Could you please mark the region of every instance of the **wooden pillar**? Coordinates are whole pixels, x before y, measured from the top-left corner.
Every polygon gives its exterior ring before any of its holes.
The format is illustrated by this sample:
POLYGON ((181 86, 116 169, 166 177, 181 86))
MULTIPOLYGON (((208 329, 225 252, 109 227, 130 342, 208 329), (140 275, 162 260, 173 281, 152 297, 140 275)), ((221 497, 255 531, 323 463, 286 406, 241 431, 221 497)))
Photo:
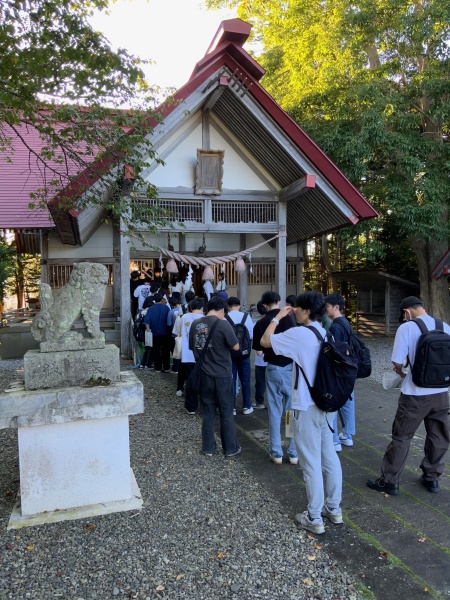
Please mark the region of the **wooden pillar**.
POLYGON ((303 291, 303 268, 304 262, 303 249, 304 247, 303 242, 297 242, 297 256, 298 260, 296 264, 296 296, 300 295, 303 291))
MULTIPOLYGON (((277 238, 276 249, 276 290, 281 297, 281 305, 284 306, 286 297, 286 236, 277 238)), ((285 202, 279 202, 278 207, 278 220, 280 233, 286 233, 287 205, 285 202)))
POLYGON ((121 330, 121 354, 123 358, 131 358, 131 304, 129 278, 130 260, 130 247, 127 238, 123 235, 119 234, 120 242, 120 308, 121 330))
POLYGON ((40 234, 40 248, 41 262, 40 260, 41 268, 40 279, 41 283, 49 283, 49 273, 48 260, 49 256, 48 245, 48 232, 43 232, 41 229, 40 234))
MULTIPOLYGON (((121 237, 118 224, 114 222, 113 227, 113 299, 113 314, 117 317, 121 316, 120 310, 121 304, 121 281, 122 279, 120 259, 122 250, 121 245, 121 237)), ((125 279, 129 279, 129 266, 127 271, 124 275, 125 279)))
MULTIPOLYGON (((246 264, 246 268, 243 272, 238 272, 238 282, 237 288, 238 294, 241 304, 241 310, 247 307, 247 262, 246 264)), ((240 234, 240 250, 244 250, 246 247, 246 234, 240 234)))
POLYGON ((202 150, 210 150, 210 125, 209 112, 202 112, 202 150))

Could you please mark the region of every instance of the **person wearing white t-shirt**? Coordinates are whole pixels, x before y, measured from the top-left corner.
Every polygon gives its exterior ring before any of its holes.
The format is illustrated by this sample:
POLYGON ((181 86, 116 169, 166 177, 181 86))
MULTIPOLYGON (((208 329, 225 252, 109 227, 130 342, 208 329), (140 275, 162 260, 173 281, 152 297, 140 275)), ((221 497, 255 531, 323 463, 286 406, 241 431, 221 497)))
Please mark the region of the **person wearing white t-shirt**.
MULTIPOLYGON (((412 366, 414 365, 416 349, 421 330, 413 320, 421 319, 429 330, 435 329, 435 319, 426 313, 420 298, 411 296, 404 299, 399 306, 402 312, 401 318, 405 321, 397 330, 391 359, 394 366, 394 371, 402 377, 403 381, 397 410, 392 429, 392 440, 386 450, 382 461, 380 478, 367 480, 367 487, 391 495, 399 495, 399 482, 409 451, 411 440, 423 420, 426 431, 424 449, 424 457, 420 466, 423 473, 418 481, 431 493, 437 493, 439 489, 438 479, 442 475, 445 465, 445 455, 450 443, 450 435, 448 418, 449 406, 448 388, 428 388, 416 386, 412 379, 412 366), (403 366, 408 361, 410 367, 405 374, 403 366)), ((450 335, 450 326, 443 322, 444 331, 450 335)))
MULTIPOLYGON (((329 425, 333 420, 335 413, 327 413, 319 409, 313 401, 304 377, 297 375, 297 369, 293 368, 291 407, 293 414, 294 439, 306 487, 308 501, 307 510, 295 516, 295 521, 303 528, 316 534, 324 533, 323 515, 335 525, 343 523, 342 512, 340 506, 342 494, 342 471, 340 461, 334 449, 333 435, 329 425)), ((296 309, 288 305, 279 311, 272 320, 261 339, 261 346, 272 349, 275 354, 290 358, 303 369, 309 381, 314 381, 319 353, 321 344, 311 328, 315 328, 324 339, 326 333, 320 322, 325 312, 325 298, 320 292, 308 291, 296 297, 296 309), (273 334, 281 318, 295 313, 296 322, 304 326, 291 328, 281 333, 273 334)))
MULTIPOLYGON (((189 304, 190 311, 182 316, 179 323, 179 334, 182 338, 181 347, 181 361, 177 385, 178 390, 182 390, 185 382, 195 365, 195 358, 193 353, 189 346, 189 334, 192 323, 197 319, 203 316, 203 308, 204 302, 200 299, 194 299, 189 304)), ((186 391, 185 402, 185 409, 188 414, 195 415, 198 407, 198 397, 189 395, 186 391)))

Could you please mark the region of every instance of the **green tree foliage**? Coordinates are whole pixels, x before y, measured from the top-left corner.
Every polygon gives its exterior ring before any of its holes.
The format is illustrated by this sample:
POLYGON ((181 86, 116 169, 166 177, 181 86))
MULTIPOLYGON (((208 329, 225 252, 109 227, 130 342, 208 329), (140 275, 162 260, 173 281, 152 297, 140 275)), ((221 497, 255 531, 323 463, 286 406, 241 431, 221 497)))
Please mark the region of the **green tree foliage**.
POLYGON ((4 235, 0 232, 0 315, 2 311, 2 306, 6 295, 7 283, 9 278, 13 275, 15 264, 15 248, 5 239, 4 235))
POLYGON ((368 265, 383 263, 392 271, 394 253, 403 252, 400 263, 410 267, 409 256, 414 256, 420 280, 422 297, 430 310, 439 316, 450 317, 450 305, 447 280, 434 281, 430 272, 448 249, 449 231, 448 215, 450 196, 449 176, 450 158, 450 3, 446 0, 357 0, 349 4, 344 0, 241 0, 208 0, 209 7, 239 6, 239 17, 254 24, 255 36, 263 45, 263 54, 257 58, 267 70, 263 83, 268 90, 325 151, 380 212, 380 218, 341 234, 347 239, 346 248, 355 251, 349 258, 356 259, 361 250, 370 249, 368 265), (360 246, 360 236, 371 243, 360 246))
POLYGON ((66 188, 77 174, 85 170, 85 182, 75 195, 68 194, 61 197, 61 207, 82 209, 89 204, 102 205, 112 217, 121 218, 127 233, 133 233, 135 221, 143 221, 150 227, 159 221, 149 207, 150 203, 136 198, 155 198, 155 189, 141 178, 149 160, 158 160, 146 135, 150 131, 149 118, 159 118, 155 110, 155 95, 158 91, 145 81, 141 61, 123 49, 113 52, 107 39, 89 25, 89 18, 96 9, 107 12, 108 0, 3 0, 0 4, 0 158, 11 160, 19 144, 25 145, 29 152, 29 168, 40 173, 41 185, 32 198, 30 208, 45 206, 58 190, 66 188), (125 165, 131 167, 134 174, 137 193, 120 194, 125 165), (39 151, 28 141, 38 134, 43 149, 39 151), (90 162, 93 155, 102 161, 90 162))

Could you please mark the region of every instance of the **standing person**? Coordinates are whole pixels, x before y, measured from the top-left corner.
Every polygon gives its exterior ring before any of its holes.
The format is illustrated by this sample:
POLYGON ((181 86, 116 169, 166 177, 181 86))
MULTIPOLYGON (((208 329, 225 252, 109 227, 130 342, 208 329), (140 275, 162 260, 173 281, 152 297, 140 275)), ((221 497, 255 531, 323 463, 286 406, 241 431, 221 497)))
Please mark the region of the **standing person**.
MULTIPOLYGON (((138 311, 142 310, 145 299, 149 296, 153 294, 151 291, 151 282, 150 277, 146 276, 141 284, 135 288, 134 292, 134 296, 137 300, 138 304, 138 311)), ((156 292, 156 287, 155 290, 156 292)))
MULTIPOLYGON (((266 375, 267 406, 269 413, 269 451, 271 461, 278 465, 282 465, 283 451, 281 439, 281 427, 283 412, 291 408, 292 359, 275 353, 270 346, 262 347, 261 339, 268 326, 278 313, 281 297, 277 292, 267 291, 261 296, 261 302, 267 312, 254 326, 253 337, 253 350, 264 352, 264 359, 267 363, 266 375)), ((277 324, 276 332, 280 333, 286 331, 294 326, 291 312, 286 312, 285 318, 277 324)), ((291 438, 287 453, 290 464, 298 464, 298 457, 294 439, 291 438)))
MULTIPOLYGON (((234 386, 237 390, 237 378, 239 377, 242 393, 242 404, 243 414, 247 415, 253 412, 251 401, 251 365, 250 356, 251 352, 249 351, 248 355, 237 358, 232 356, 232 369, 234 386)), ((253 337, 253 321, 247 313, 240 311, 241 306, 240 301, 237 297, 229 297, 227 301, 228 311, 226 318, 233 327, 242 323, 248 333, 247 341, 249 342, 249 350, 251 349, 251 341, 253 337)), ((235 403, 233 408, 236 409, 235 403)))
MULTIPOLYGON (((154 370, 153 361, 153 348, 150 346, 144 346, 145 350, 140 364, 140 368, 154 370)), ((150 296, 145 299, 143 305, 143 309, 138 313, 143 315, 144 319, 142 325, 144 329, 147 329, 145 323, 145 317, 150 307, 154 305, 154 296, 150 296)))
MULTIPOLYGON (((397 410, 392 428, 392 440, 387 448, 382 461, 380 478, 367 480, 367 487, 391 495, 399 495, 399 483, 409 451, 411 441, 419 425, 424 422, 426 433, 424 448, 424 457, 420 466, 422 473, 418 481, 430 492, 436 494, 439 490, 439 478, 443 473, 445 465, 445 455, 450 443, 449 423, 448 419, 449 405, 448 387, 436 388, 419 387, 413 381, 412 371, 416 357, 416 350, 421 331, 415 320, 421 320, 429 331, 435 329, 435 320, 426 312, 420 299, 413 296, 403 299, 400 305, 402 320, 406 321, 397 330, 391 359, 396 373, 402 377, 403 381, 397 410), (410 366, 406 374, 402 369, 407 360, 410 366)), ((450 335, 450 328, 447 323, 443 323, 444 331, 450 335)))
POLYGON ((185 299, 184 304, 182 301, 182 309, 183 313, 187 313, 189 303, 194 299, 195 299, 195 292, 192 290, 188 290, 185 294, 185 299))
POLYGON ((208 314, 195 321, 189 333, 189 346, 198 360, 212 326, 217 322, 201 365, 202 373, 200 397, 200 403, 202 415, 202 451, 205 456, 212 456, 216 450, 216 445, 214 429, 216 410, 219 411, 221 442, 223 451, 226 457, 233 457, 242 452, 237 440, 233 414, 234 396, 232 372, 232 364, 230 350, 239 350, 239 344, 232 327, 224 318, 226 307, 225 301, 218 297, 214 297, 207 303, 208 314))
POLYGON ((142 282, 140 279, 141 272, 137 270, 133 270, 130 274, 130 286, 131 308, 131 315, 134 320, 138 309, 138 299, 134 296, 134 292, 136 288, 140 286, 142 282))
MULTIPOLYGON (((336 414, 333 424, 333 439, 336 452, 342 452, 342 445, 349 447, 353 446, 353 437, 356 433, 355 402, 354 390, 346 403, 336 414), (338 413, 342 424, 342 432, 338 435, 338 413)), ((350 338, 352 331, 350 323, 343 315, 345 301, 342 295, 338 293, 333 293, 325 296, 326 308, 326 314, 332 321, 329 330, 335 341, 342 341, 350 343, 350 338)))
MULTIPOLYGON (((255 351, 255 399, 251 406, 255 409, 265 409, 264 399, 266 388, 266 371, 267 363, 264 359, 264 355, 263 351, 255 351)), ((260 300, 257 304, 257 311, 262 316, 267 313, 267 311, 260 300)))
POLYGON ((180 296, 180 302, 183 290, 183 286, 182 282, 178 280, 176 276, 172 276, 170 280, 169 289, 169 294, 170 296, 174 294, 174 293, 178 293, 180 296))
POLYGON ((205 307, 206 307, 208 302, 210 301, 211 297, 214 292, 212 284, 210 280, 205 280, 203 287, 205 303, 205 307))
POLYGON ((167 319, 169 311, 167 304, 162 304, 163 295, 158 291, 154 297, 155 304, 151 306, 145 316, 144 321, 147 330, 152 331, 153 337, 153 353, 154 370, 163 373, 170 370, 170 341, 171 333, 167 323, 167 319))
POLYGON ((225 279, 225 272, 220 272, 218 278, 218 282, 216 286, 216 292, 225 292, 228 290, 228 286, 225 279))
MULTIPOLYGON (((193 353, 189 346, 189 335, 193 322, 203 316, 203 300, 194 298, 189 304, 188 312, 181 317, 178 326, 178 333, 182 338, 181 360, 179 372, 177 380, 177 396, 182 396, 185 382, 195 365, 195 358, 193 353)), ((184 405, 187 413, 194 416, 198 408, 198 397, 187 392, 184 405)))
MULTIPOLYGON (((342 494, 342 473, 340 461, 334 449, 333 438, 327 419, 328 414, 332 417, 333 413, 327 413, 319 409, 312 399, 304 377, 300 374, 297 379, 296 373, 293 380, 293 390, 292 401, 294 438, 306 487, 308 501, 307 510, 295 516, 295 521, 303 528, 316 534, 324 533, 323 515, 334 524, 341 524, 343 520, 340 506, 342 494)), ((286 306, 280 310, 268 325, 261 340, 262 347, 271 347, 275 355, 288 357, 302 367, 309 381, 314 381, 321 344, 314 332, 308 329, 313 327, 325 338, 325 331, 320 323, 325 311, 325 302, 322 293, 308 290, 296 298, 296 309, 286 306), (297 323, 306 326, 293 328, 279 334, 275 334, 277 323, 294 311, 297 323)))
MULTIPOLYGON (((167 318, 167 324, 170 331, 171 338, 170 341, 170 352, 173 353, 175 345, 175 338, 178 334, 173 331, 176 317, 183 314, 181 304, 181 298, 179 293, 175 292, 169 297, 169 301, 170 309, 167 318)), ((180 359, 172 358, 172 366, 171 373, 178 374, 179 369, 180 359)))

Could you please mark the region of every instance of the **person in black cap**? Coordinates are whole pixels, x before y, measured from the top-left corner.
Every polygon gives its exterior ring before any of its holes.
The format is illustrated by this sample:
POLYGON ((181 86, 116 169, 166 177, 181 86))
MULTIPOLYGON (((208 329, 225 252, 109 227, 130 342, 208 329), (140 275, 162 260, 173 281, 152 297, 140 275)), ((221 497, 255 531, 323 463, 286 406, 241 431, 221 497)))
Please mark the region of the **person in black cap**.
MULTIPOLYGON (((412 373, 418 340, 421 335, 421 330, 413 320, 421 319, 428 330, 435 330, 435 321, 426 311, 421 300, 414 296, 409 296, 400 303, 402 325, 397 329, 392 356, 394 371, 403 378, 402 387, 397 410, 392 429, 392 440, 387 448, 382 461, 380 478, 367 480, 367 487, 391 495, 399 495, 399 482, 408 454, 411 440, 423 420, 427 432, 424 447, 424 457, 420 466, 423 473, 418 481, 431 493, 436 493, 440 490, 438 480, 444 471, 445 457, 450 441, 449 423, 448 418, 449 404, 448 387, 438 388, 419 387, 413 382, 412 373), (405 374, 403 367, 409 361, 410 367, 405 374)), ((444 331, 450 335, 449 324, 443 323, 444 331)))

